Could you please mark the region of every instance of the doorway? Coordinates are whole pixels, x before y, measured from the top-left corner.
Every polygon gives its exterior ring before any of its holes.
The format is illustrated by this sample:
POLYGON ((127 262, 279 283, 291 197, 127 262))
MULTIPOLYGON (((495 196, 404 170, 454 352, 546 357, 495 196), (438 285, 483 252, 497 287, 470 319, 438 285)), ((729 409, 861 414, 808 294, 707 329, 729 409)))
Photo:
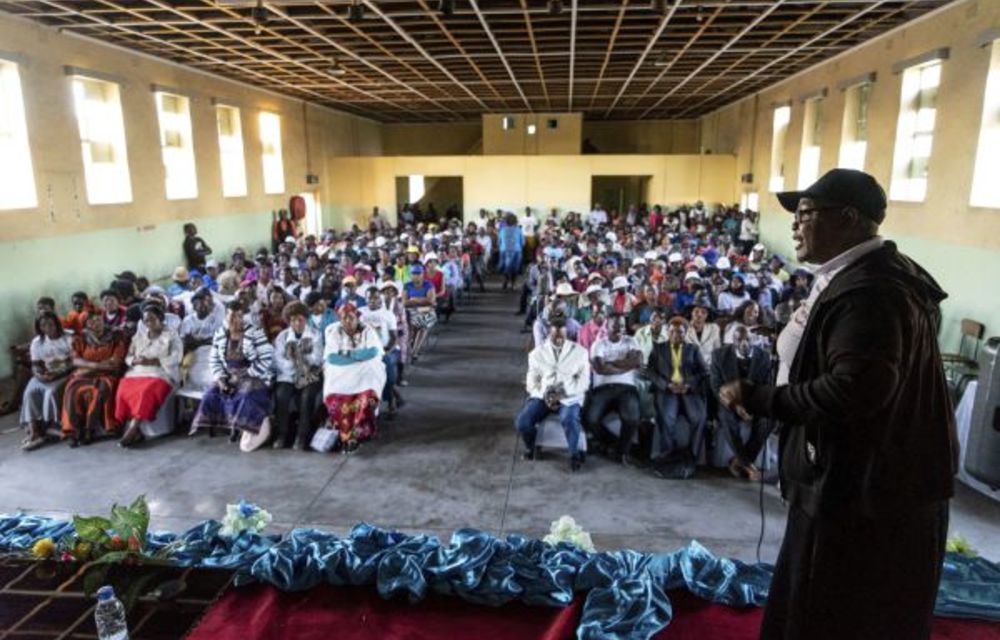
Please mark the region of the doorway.
POLYGON ((305 234, 318 236, 322 235, 322 211, 318 191, 298 193, 298 196, 304 199, 306 211, 304 220, 305 234))
POLYGON ((411 210, 414 215, 414 222, 438 222, 443 218, 463 220, 463 178, 459 176, 436 176, 410 175, 396 177, 396 195, 398 220, 402 222, 404 210, 411 210))
POLYGON ((592 176, 591 205, 599 203, 610 213, 616 211, 620 213, 626 212, 629 206, 648 202, 648 190, 651 176, 592 176))

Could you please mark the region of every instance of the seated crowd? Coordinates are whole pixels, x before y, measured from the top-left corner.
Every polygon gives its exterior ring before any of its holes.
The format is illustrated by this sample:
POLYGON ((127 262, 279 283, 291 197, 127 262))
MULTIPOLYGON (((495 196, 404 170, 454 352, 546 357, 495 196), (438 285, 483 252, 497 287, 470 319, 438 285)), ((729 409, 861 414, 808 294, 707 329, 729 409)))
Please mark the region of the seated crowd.
POLYGON ((732 207, 706 208, 701 202, 667 211, 662 208, 633 207, 621 214, 596 207, 586 218, 576 215, 529 224, 535 243, 522 289, 520 314, 526 315, 523 331, 533 335, 526 382, 528 398, 515 421, 529 460, 538 456, 538 433, 548 416, 558 414, 570 455, 570 469, 577 472, 584 462, 584 446, 629 466, 650 466, 659 477, 690 478, 701 461, 713 461, 736 476, 758 481, 762 474, 757 464, 769 433, 769 423, 721 408, 716 400, 721 385, 740 378, 769 384, 775 374, 772 341, 808 294, 812 274, 803 269, 788 273, 784 259, 758 242, 755 213, 732 207))
POLYGON ((211 251, 192 224, 185 225, 187 267, 178 267, 165 288, 125 270, 96 299, 81 291, 72 295, 70 311, 60 318, 53 298, 43 296, 36 304, 33 341, 28 346, 14 349, 20 372, 20 418, 27 431, 21 448, 31 450, 59 438, 75 447, 101 437, 117 437, 124 448, 173 429, 154 426, 174 397, 195 403, 189 434, 225 428, 248 451, 270 442, 276 448, 353 450, 377 434, 379 420, 391 419, 403 402, 399 388, 406 385, 406 367, 426 349, 428 335, 439 320, 447 322, 477 274, 482 284, 483 252, 474 232, 464 233, 459 222, 390 228, 375 215, 370 229, 284 239, 273 254, 263 247, 250 258, 239 248, 224 265, 209 258, 211 251))

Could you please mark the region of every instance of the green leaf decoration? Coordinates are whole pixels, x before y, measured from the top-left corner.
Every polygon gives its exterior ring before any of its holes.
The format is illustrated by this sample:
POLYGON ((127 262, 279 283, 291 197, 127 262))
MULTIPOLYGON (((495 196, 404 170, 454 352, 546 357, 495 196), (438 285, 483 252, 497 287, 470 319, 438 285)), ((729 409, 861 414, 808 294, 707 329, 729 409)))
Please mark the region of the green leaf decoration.
POLYGON ((130 511, 134 517, 134 522, 137 536, 144 547, 150 518, 149 508, 144 495, 139 495, 130 507, 130 511))
POLYGON ((133 533, 135 529, 134 520, 129 509, 127 507, 116 504, 112 506, 111 517, 111 524, 114 531, 125 540, 133 533))
POLYGON ((107 577, 110 570, 111 566, 107 564, 97 565, 95 564, 86 570, 83 581, 83 586, 84 594, 92 597, 100 587, 107 583, 107 577))
POLYGON ((129 554, 129 551, 113 551, 103 555, 94 561, 95 564, 112 564, 120 562, 126 558, 129 554))
POLYGON ((74 516, 73 522, 77 537, 95 545, 106 545, 110 539, 108 530, 113 528, 111 521, 106 518, 100 517, 87 517, 74 516))

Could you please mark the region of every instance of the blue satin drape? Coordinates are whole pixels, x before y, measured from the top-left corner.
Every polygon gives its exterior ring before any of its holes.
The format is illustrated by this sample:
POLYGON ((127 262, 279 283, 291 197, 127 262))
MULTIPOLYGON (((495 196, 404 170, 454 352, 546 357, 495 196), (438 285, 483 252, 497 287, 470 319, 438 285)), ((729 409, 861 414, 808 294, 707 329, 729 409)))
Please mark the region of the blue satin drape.
MULTIPOLYGON (((283 590, 305 590, 322 583, 337 585, 375 585, 382 597, 406 597, 414 603, 430 592, 457 596, 472 603, 496 606, 516 599, 530 605, 565 606, 577 595, 586 595, 577 638, 620 640, 651 637, 670 623, 673 614, 667 591, 683 588, 704 599, 731 606, 764 606, 773 567, 716 557, 696 542, 670 554, 647 554, 626 550, 597 553, 586 553, 568 544, 552 545, 514 534, 502 540, 476 529, 458 529, 447 546, 433 536, 403 534, 359 523, 346 538, 313 529, 296 529, 283 536, 240 535, 232 539, 219 536, 220 522, 207 520, 181 534, 149 533, 148 545, 151 551, 166 550, 177 565, 236 569, 238 583, 259 580, 283 590)), ((987 560, 947 554, 936 607, 937 615, 1000 621, 1000 566, 987 560)), ((71 522, 18 513, 0 517, 0 551, 26 551, 40 538, 58 538, 74 531, 71 522)))

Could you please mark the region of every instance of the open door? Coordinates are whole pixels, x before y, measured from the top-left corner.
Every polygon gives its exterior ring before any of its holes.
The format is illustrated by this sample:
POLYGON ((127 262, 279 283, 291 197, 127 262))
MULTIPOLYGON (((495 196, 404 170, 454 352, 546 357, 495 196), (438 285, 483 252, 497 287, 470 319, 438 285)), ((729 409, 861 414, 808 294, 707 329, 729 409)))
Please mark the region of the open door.
POLYGON ((306 234, 319 236, 323 233, 322 222, 322 210, 320 205, 319 194, 317 191, 299 193, 298 196, 305 200, 306 212, 304 223, 304 229, 306 234))

